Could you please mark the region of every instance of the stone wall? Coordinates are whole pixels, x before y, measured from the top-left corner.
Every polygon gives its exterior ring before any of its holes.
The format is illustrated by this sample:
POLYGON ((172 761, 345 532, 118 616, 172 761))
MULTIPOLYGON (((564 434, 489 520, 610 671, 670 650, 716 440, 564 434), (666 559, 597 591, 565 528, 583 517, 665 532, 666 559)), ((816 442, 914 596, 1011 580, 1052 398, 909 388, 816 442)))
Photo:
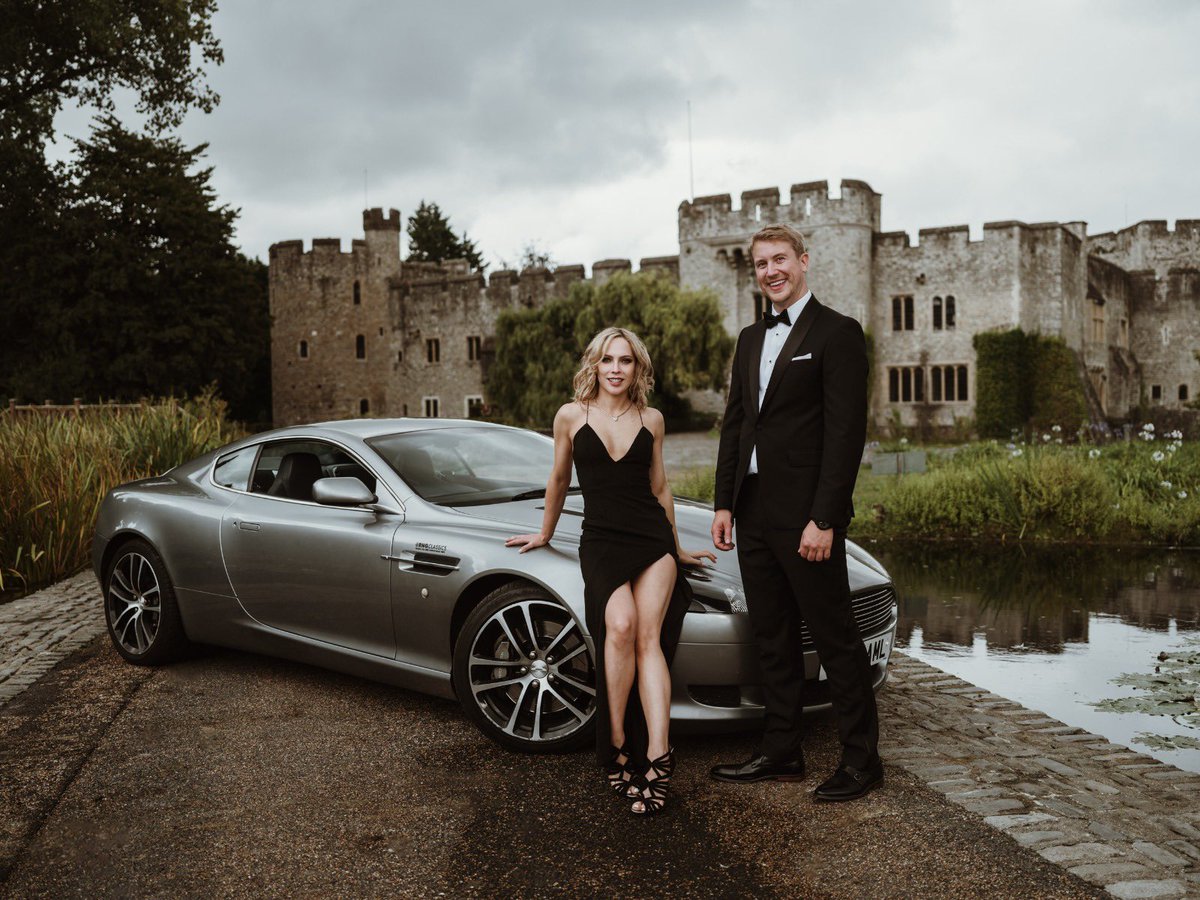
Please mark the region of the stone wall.
POLYGON ((270 247, 269 303, 272 322, 271 341, 272 351, 273 417, 276 426, 324 418, 354 417, 386 408, 388 382, 382 361, 392 355, 392 324, 388 311, 389 280, 400 272, 399 245, 400 213, 375 209, 364 212, 365 238, 352 241, 349 253, 343 253, 338 239, 314 239, 308 253, 300 241, 280 242, 270 247), (359 337, 363 356, 359 358, 359 337))
MULTIPOLYGON (((809 285, 820 301, 858 319, 875 338, 871 417, 879 425, 952 427, 973 417, 976 373, 972 337, 982 331, 1013 328, 1061 337, 1078 355, 1081 371, 1108 417, 1125 418, 1142 401, 1178 408, 1200 389, 1200 232, 1200 220, 1142 222, 1117 232, 1088 236, 1085 223, 988 222, 974 242, 966 225, 921 229, 915 243, 906 232, 880 232, 881 195, 862 181, 843 180, 835 197, 825 181, 792 185, 785 204, 777 187, 744 191, 735 210, 731 194, 699 197, 678 207, 679 255, 641 259, 640 270, 663 272, 687 289, 711 289, 719 299, 724 326, 732 334, 754 321, 763 307, 748 254, 751 235, 769 223, 786 222, 804 232, 810 247, 809 285), (891 400, 890 372, 922 370, 923 399, 891 400), (956 374, 954 398, 933 400, 934 370, 956 374), (912 327, 893 328, 893 305, 898 297, 905 320, 910 297, 912 327), (965 372, 966 400, 956 384, 960 366, 965 372), (953 328, 948 322, 950 297, 954 303, 953 328), (942 328, 933 325, 939 303, 942 328)), ((486 280, 462 262, 400 263, 398 211, 365 210, 363 235, 344 254, 337 239, 316 239, 307 253, 299 240, 271 246, 272 367, 276 424, 358 415, 425 415, 428 399, 436 399, 439 416, 465 417, 470 399, 483 397, 483 375, 492 353, 496 318, 503 310, 537 307, 588 277, 582 265, 495 272, 486 280), (431 359, 430 340, 437 340, 437 360, 431 359)), ((627 258, 594 262, 591 277, 596 286, 634 267, 627 258)), ((724 399, 711 391, 692 397, 702 407, 719 414, 724 399)))

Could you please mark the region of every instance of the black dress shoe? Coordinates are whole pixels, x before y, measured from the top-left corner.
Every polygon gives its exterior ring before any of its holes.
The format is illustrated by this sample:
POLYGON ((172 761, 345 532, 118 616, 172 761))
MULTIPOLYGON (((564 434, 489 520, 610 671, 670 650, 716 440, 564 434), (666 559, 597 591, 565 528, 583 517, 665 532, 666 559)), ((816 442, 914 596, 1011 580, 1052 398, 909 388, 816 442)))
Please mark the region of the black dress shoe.
POLYGON ((786 761, 775 761, 760 753, 741 763, 733 764, 719 765, 710 770, 710 776, 716 780, 737 783, 749 783, 767 780, 788 781, 799 781, 804 778, 805 770, 802 756, 786 761))
POLYGON ((862 770, 842 763, 835 773, 814 791, 815 800, 830 802, 855 800, 883 783, 883 769, 881 761, 877 759, 862 770))

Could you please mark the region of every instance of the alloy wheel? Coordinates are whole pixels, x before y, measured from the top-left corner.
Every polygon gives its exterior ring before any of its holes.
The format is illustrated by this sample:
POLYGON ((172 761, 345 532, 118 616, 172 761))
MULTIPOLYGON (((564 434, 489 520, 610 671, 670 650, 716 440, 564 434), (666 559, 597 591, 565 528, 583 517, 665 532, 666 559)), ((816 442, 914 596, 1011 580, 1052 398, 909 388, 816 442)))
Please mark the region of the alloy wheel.
POLYGON ((128 552, 118 560, 111 573, 106 600, 113 639, 130 654, 141 655, 148 651, 157 636, 161 620, 161 587, 153 566, 147 558, 138 552, 128 552))
POLYGON ((561 605, 547 600, 529 599, 508 604, 491 615, 476 632, 471 645, 468 665, 470 690, 479 709, 496 728, 517 739, 538 742, 564 739, 588 725, 596 710, 595 667, 589 646, 574 618, 561 605))

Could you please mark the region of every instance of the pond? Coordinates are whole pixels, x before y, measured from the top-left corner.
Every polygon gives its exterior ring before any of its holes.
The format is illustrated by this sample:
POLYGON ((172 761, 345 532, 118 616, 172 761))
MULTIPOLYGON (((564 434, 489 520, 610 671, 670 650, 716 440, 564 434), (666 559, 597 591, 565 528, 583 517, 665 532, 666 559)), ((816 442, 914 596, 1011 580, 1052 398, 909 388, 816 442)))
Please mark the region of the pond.
POLYGON ((1147 692, 1112 681, 1126 673, 1153 677, 1160 653, 1200 648, 1200 552, 1179 550, 937 547, 863 543, 890 569, 900 594, 897 647, 920 660, 1019 703, 1179 767, 1200 773, 1200 749, 1172 748, 1165 744, 1200 739, 1195 698, 1190 717, 1107 711, 1092 705, 1108 699, 1145 697, 1147 692))

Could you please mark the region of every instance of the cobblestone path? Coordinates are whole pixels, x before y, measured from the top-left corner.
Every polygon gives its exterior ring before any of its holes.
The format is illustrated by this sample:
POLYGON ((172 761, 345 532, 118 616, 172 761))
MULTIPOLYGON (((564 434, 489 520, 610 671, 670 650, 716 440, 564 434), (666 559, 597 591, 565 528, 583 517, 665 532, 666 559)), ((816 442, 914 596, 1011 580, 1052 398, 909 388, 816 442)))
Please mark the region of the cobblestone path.
POLYGON ((0 606, 0 704, 12 699, 40 678, 61 660, 105 631, 99 588, 93 573, 88 570, 45 589, 0 606))
MULTIPOLYGON (((882 750, 886 763, 911 771, 938 792, 1049 861, 1121 898, 1200 896, 1200 777, 1060 722, 897 652, 892 658, 890 679, 880 698, 882 750)), ((17 695, 72 652, 105 632, 95 577, 87 571, 49 588, 0 607, 0 704, 17 695)))

